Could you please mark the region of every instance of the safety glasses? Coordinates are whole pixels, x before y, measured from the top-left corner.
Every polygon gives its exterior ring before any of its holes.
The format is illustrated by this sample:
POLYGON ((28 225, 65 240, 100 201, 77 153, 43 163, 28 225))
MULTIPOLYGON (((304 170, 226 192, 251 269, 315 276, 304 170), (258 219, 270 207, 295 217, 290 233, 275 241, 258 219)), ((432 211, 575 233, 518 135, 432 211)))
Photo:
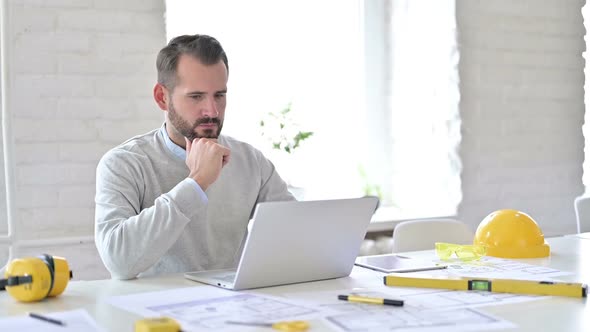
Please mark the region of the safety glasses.
POLYGON ((486 247, 482 245, 462 245, 449 243, 437 242, 435 245, 435 249, 437 254, 440 259, 445 260, 449 260, 453 254, 462 261, 471 261, 479 259, 486 254, 486 247))

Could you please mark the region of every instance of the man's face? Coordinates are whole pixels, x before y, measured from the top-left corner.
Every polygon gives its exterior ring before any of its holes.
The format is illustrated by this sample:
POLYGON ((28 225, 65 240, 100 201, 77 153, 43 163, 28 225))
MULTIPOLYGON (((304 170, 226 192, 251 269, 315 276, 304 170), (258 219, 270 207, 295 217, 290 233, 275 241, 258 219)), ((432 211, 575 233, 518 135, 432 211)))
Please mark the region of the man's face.
POLYGON ((173 91, 168 93, 168 118, 167 125, 173 127, 172 134, 174 141, 185 142, 181 136, 187 137, 191 141, 196 138, 218 138, 223 125, 226 103, 227 81, 228 76, 226 68, 222 60, 213 65, 204 65, 196 58, 186 55, 182 55, 179 60, 177 70, 177 83, 173 91))

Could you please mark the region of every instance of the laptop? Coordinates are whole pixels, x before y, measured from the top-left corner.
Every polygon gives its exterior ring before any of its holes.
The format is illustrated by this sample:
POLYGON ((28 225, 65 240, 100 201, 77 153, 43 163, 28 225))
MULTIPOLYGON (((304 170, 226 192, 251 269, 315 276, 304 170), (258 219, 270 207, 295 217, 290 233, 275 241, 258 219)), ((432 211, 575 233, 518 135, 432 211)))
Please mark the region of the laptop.
POLYGON ((377 197, 362 197, 364 198, 311 201, 264 202, 257 205, 254 213, 250 232, 248 233, 237 269, 190 272, 183 274, 188 279, 232 290, 240 290, 336 278, 348 276, 352 269, 371 218, 377 206, 378 201, 377 197))

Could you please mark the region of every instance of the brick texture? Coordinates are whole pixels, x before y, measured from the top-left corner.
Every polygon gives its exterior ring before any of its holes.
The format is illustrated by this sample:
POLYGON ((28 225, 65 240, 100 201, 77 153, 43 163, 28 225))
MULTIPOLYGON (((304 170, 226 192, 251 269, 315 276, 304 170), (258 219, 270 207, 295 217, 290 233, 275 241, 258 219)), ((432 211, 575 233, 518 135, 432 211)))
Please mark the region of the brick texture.
MULTIPOLYGON (((164 0, 120 1, 64 0, 55 1, 9 0, 8 7, 10 17, 9 26, 9 58, 11 71, 10 110, 14 156, 11 161, 15 177, 15 219, 21 240, 46 240, 56 238, 83 237, 92 236, 94 231, 94 198, 95 168, 100 157, 110 148, 132 136, 160 126, 164 115, 151 100, 151 90, 155 80, 155 55, 165 42, 164 0)), ((72 245, 18 249, 17 253, 35 254, 45 252, 64 255, 69 260, 83 266, 83 273, 73 273, 79 280, 108 277, 92 242, 72 245)))
POLYGON ((582 175, 584 140, 582 129, 584 113, 584 60, 581 54, 585 49, 583 18, 581 12, 584 1, 561 1, 557 0, 535 1, 479 1, 459 0, 457 4, 457 21, 460 57, 460 73, 462 137, 460 152, 463 167, 462 184, 463 200, 459 208, 459 217, 475 229, 485 216, 495 210, 505 208, 517 209, 528 213, 538 222, 546 236, 576 232, 573 199, 583 192, 582 175))

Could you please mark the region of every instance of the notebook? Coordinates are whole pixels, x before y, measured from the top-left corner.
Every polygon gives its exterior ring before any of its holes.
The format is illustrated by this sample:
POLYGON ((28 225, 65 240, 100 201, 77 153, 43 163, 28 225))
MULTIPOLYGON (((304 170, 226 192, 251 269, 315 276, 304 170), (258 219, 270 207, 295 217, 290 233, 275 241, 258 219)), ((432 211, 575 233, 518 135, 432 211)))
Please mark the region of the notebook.
POLYGON ((349 275, 353 267, 372 215, 376 208, 378 200, 375 196, 362 198, 314 201, 291 201, 259 203, 255 210, 250 231, 247 236, 237 269, 231 270, 218 270, 191 272, 185 273, 185 277, 192 280, 228 289, 238 290, 265 287, 343 277, 349 275))

